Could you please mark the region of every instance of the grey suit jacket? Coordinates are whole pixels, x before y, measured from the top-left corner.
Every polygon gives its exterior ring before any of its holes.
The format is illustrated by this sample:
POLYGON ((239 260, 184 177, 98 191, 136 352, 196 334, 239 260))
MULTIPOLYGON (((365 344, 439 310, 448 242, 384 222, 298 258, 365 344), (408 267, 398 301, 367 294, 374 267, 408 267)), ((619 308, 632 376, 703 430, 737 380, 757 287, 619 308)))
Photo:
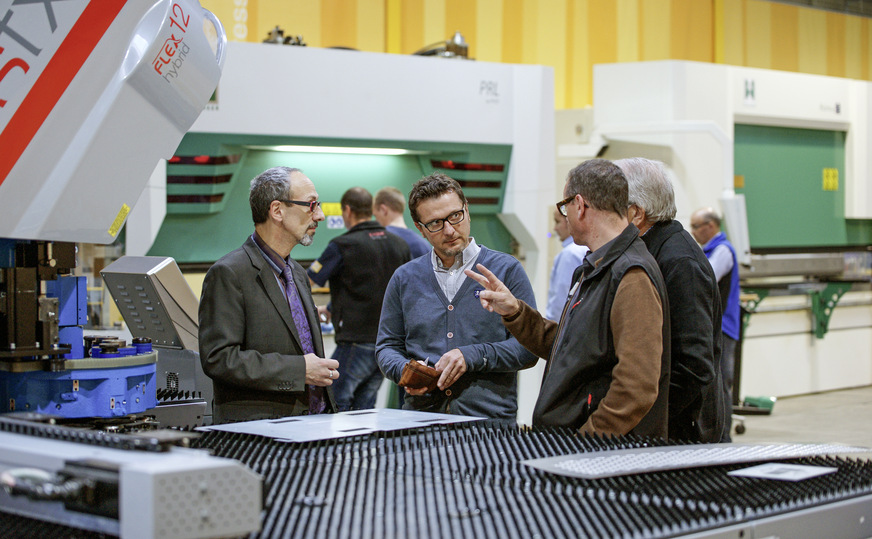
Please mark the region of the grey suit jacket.
MULTIPOLYGON (((204 371, 214 382, 213 419, 215 423, 250 420, 308 414, 309 405, 305 390, 306 367, 300 339, 285 294, 272 269, 250 236, 242 246, 219 259, 208 271, 204 281, 199 310, 199 332, 200 358, 204 371)), ((293 274, 312 330, 315 355, 325 357, 318 316, 305 270, 291 258, 293 274)), ((327 387, 327 411, 336 411, 332 389, 327 387)))

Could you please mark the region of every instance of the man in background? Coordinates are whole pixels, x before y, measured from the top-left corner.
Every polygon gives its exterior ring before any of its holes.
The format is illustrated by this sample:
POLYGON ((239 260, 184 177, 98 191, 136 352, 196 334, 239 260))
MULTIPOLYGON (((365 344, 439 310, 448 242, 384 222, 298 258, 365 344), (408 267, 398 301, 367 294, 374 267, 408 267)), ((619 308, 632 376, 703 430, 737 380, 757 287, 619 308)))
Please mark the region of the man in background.
POLYGON ((332 357, 339 362, 339 369, 344 375, 334 383, 333 391, 340 411, 373 408, 383 377, 376 362, 375 345, 382 302, 388 282, 396 269, 410 259, 408 246, 401 238, 387 232, 383 226, 372 219, 372 195, 363 187, 353 187, 343 194, 340 203, 347 232, 330 241, 319 259, 309 266, 308 277, 321 287, 329 281, 331 311, 323 311, 334 324, 336 347, 332 357))
POLYGON ((691 227, 693 236, 702 247, 714 271, 718 284, 723 312, 721 367, 724 384, 726 423, 728 425, 726 441, 730 440, 729 433, 731 422, 733 398, 732 391, 734 379, 735 351, 739 336, 741 317, 739 271, 735 249, 720 229, 721 219, 711 206, 695 211, 691 218, 691 227))
POLYGON ((581 265, 588 250, 587 246, 576 245, 570 234, 566 217, 555 209, 553 213, 554 225, 554 231, 561 243, 562 249, 555 258, 550 278, 545 318, 558 322, 567 301, 573 275, 577 267, 581 265))
POLYGON ((584 434, 604 436, 629 434, 666 438, 670 365, 670 333, 666 289, 659 268, 640 238, 638 229, 627 221, 628 191, 626 178, 620 168, 607 160, 595 159, 584 162, 570 171, 564 189, 565 198, 555 205, 566 218, 575 243, 588 246, 591 251, 574 277, 569 302, 558 324, 541 316, 533 306, 518 298, 482 262, 476 266, 481 275, 468 269, 465 273, 485 288, 479 295, 481 305, 487 311, 500 314, 505 325, 525 347, 548 361, 533 417, 533 426, 566 427, 584 434))
POLYGON ((439 375, 436 388, 428 393, 426 388, 406 390, 404 409, 485 417, 513 426, 517 420, 517 370, 536 364, 536 356, 524 349, 503 325, 500 316, 481 310, 477 297, 482 288, 463 272, 477 262, 490 265, 515 294, 534 305, 535 299, 529 280, 519 261, 512 256, 478 245, 470 233, 470 218, 468 204, 460 185, 453 179, 441 173, 435 173, 420 180, 413 186, 409 196, 409 209, 416 226, 433 247, 429 254, 416 259, 398 269, 392 277, 385 296, 377 345, 378 362, 385 376, 398 383, 404 367, 410 360, 419 360, 435 368, 439 375))
POLYGON ((337 361, 325 358, 317 311, 305 271, 289 254, 296 245, 311 246, 318 223, 325 219, 314 184, 299 169, 275 166, 251 180, 249 199, 255 230, 240 247, 216 261, 205 276, 199 307, 199 332, 200 358, 205 374, 212 379, 214 388, 213 423, 244 421, 336 411, 330 385, 339 378, 337 361))
POLYGON ((401 237, 408 245, 413 259, 430 252, 430 245, 421 235, 407 228, 404 219, 405 202, 403 194, 398 188, 388 186, 381 189, 376 193, 373 205, 373 213, 377 221, 389 232, 401 237))
POLYGON ((671 334, 671 367, 669 397, 669 439, 716 444, 722 440, 724 428, 724 409, 720 363, 721 308, 717 282, 708 260, 693 238, 674 217, 677 213, 673 187, 663 163, 642 158, 632 158, 615 161, 627 177, 629 191, 628 219, 639 229, 640 236, 661 270, 667 288, 671 334))

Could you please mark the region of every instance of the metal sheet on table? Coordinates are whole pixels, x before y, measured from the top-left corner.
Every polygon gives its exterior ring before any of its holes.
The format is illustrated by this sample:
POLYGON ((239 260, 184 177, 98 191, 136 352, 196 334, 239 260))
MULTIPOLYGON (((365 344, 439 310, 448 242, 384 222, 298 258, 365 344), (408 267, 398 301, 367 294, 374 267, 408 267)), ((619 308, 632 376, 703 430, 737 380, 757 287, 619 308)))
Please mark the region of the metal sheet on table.
POLYGON ((333 439, 382 432, 419 428, 434 425, 458 423, 483 420, 484 418, 477 417, 391 409, 372 409, 339 413, 289 417, 283 418, 216 425, 195 429, 199 431, 208 431, 212 430, 248 434, 271 438, 279 441, 304 442, 333 439))
POLYGON ((867 453, 871 449, 837 444, 772 444, 706 444, 674 446, 647 447, 600 452, 582 453, 522 461, 526 465, 550 473, 572 477, 593 479, 678 469, 742 463, 781 460, 813 456, 852 453, 867 453))

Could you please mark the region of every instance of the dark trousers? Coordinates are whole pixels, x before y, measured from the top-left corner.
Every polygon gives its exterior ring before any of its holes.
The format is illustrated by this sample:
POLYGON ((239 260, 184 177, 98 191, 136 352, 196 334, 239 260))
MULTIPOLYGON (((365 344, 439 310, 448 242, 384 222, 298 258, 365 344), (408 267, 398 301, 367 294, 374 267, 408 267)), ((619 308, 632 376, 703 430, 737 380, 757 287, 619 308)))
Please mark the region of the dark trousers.
POLYGON ((726 437, 723 441, 727 442, 731 441, 730 432, 732 421, 733 398, 732 391, 734 379, 735 353, 737 341, 722 333, 722 350, 720 366, 723 380, 725 420, 725 427, 726 437))

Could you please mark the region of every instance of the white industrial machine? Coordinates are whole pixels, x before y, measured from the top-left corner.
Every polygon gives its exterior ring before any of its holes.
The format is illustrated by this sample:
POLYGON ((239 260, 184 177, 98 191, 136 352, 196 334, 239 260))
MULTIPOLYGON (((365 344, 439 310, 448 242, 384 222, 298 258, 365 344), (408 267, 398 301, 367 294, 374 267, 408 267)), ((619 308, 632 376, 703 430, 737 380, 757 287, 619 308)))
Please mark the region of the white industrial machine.
MULTIPOLYGON (((63 2, 0 2, 4 23, 0 38, 0 270, 0 413, 16 412, 28 419, 49 415, 68 420, 103 419, 109 431, 119 427, 110 422, 156 408, 156 354, 151 344, 167 334, 158 315, 176 307, 170 297, 141 298, 146 289, 135 283, 127 292, 155 332, 129 343, 111 338, 85 338, 86 278, 70 275, 77 264, 75 242, 107 244, 115 240, 159 160, 170 156, 209 100, 219 80, 226 51, 226 37, 219 21, 195 0, 127 1, 121 0, 71 0, 63 2)), ((0 428, 0 468, 2 483, 0 510, 126 537, 207 537, 244 534, 259 528, 260 478, 235 461, 210 457, 207 452, 168 447, 156 433, 151 441, 111 434, 2 418, 0 428), (240 495, 246 499, 245 509, 235 510, 240 495), (221 491, 222 485, 233 485, 232 495, 221 491)), ((196 336, 196 321, 181 333, 196 336)))

